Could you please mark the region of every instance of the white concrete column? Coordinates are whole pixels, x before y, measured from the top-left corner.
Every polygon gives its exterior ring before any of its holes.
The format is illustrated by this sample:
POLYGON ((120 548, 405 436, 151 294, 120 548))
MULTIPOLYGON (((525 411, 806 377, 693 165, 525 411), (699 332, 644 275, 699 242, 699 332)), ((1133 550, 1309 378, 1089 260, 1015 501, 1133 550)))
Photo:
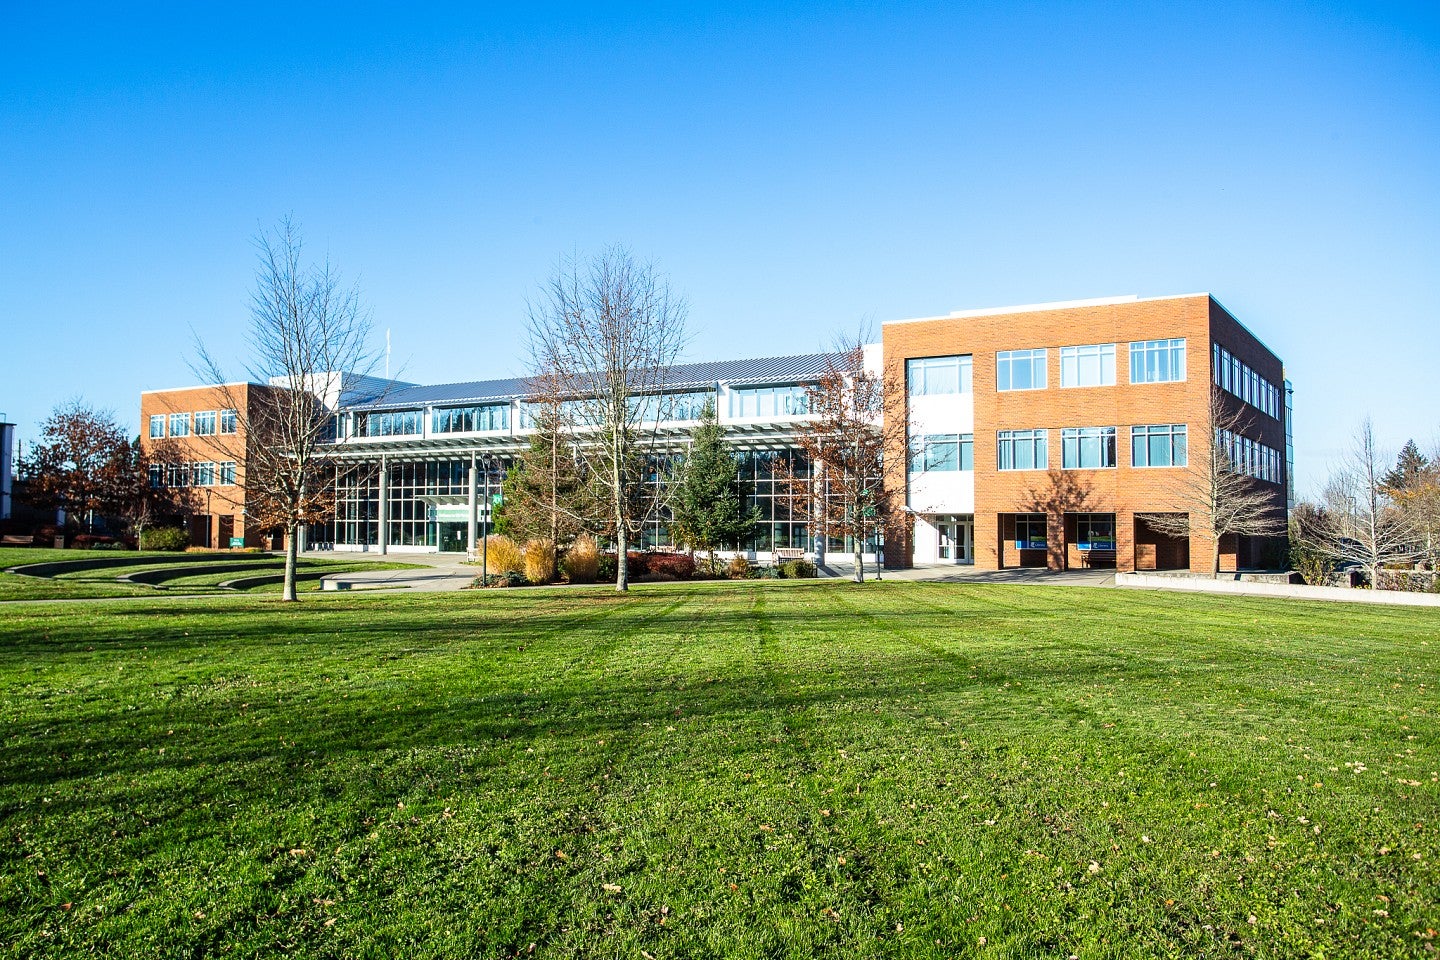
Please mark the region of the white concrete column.
POLYGON ((475 556, 478 548, 477 535, 478 500, 477 493, 477 463, 476 456, 472 454, 470 462, 468 480, 468 501, 467 548, 471 558, 475 556))
POLYGON ((382 457, 380 465, 379 490, 379 519, 378 534, 379 552, 383 555, 388 553, 388 521, 389 489, 388 466, 386 459, 382 457))

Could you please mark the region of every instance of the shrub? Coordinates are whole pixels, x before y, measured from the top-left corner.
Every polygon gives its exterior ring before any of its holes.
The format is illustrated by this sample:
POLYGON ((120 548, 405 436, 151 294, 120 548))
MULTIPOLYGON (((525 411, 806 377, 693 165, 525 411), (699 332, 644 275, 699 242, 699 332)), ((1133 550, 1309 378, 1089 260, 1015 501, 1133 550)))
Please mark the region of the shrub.
POLYGON ((632 578, 637 578, 649 573, 651 569, 649 564, 650 558, 654 555, 635 551, 626 551, 628 575, 632 578))
POLYGON ((568 582, 579 584, 595 583, 598 575, 599 555, 595 541, 589 536, 578 537, 566 552, 562 567, 568 582))
POLYGON ((141 538, 140 548, 144 550, 175 551, 183 551, 189 546, 190 540, 188 532, 182 528, 174 527, 160 527, 145 530, 141 538))
POLYGON ((729 560, 726 566, 725 575, 732 579, 748 579, 751 575, 751 567, 749 561, 745 557, 737 555, 729 560))
POLYGON ((674 575, 663 571, 656 571, 652 572, 648 572, 635 578, 637 582, 653 583, 656 582, 675 582, 681 579, 674 575))
POLYGON ((492 536, 484 538, 482 547, 485 551, 485 564, 488 572, 501 573, 508 573, 512 572, 523 575, 525 568, 525 559, 523 549, 509 538, 504 536, 492 536))
POLYGON ((516 571, 505 571, 500 573, 487 574, 483 579, 477 576, 472 583, 473 587, 497 587, 501 588, 526 586, 529 582, 523 573, 516 571))
POLYGON ((1333 561, 1323 552, 1301 544, 1294 544, 1291 551, 1291 562, 1294 569, 1299 572, 1307 585, 1329 585, 1335 569, 1333 561))
POLYGON ((696 565, 695 558, 687 554, 673 553, 655 553, 647 556, 647 573, 652 576, 664 575, 668 580, 687 580, 692 578, 695 573, 696 565))
POLYGON ((525 576, 532 584, 548 584, 556 579, 556 551, 554 542, 548 539, 533 539, 526 542, 523 551, 525 576))
POLYGON ((618 576, 618 565, 616 555, 609 553, 598 555, 596 581, 604 583, 615 583, 618 576))
POLYGON ((782 578, 793 579, 800 579, 813 578, 817 576, 816 566, 813 562, 802 559, 784 561, 779 567, 779 574, 782 578))
POLYGON ((89 534, 79 534, 72 539, 71 547, 75 549, 104 550, 120 550, 127 549, 126 544, 116 538, 110 536, 89 534))

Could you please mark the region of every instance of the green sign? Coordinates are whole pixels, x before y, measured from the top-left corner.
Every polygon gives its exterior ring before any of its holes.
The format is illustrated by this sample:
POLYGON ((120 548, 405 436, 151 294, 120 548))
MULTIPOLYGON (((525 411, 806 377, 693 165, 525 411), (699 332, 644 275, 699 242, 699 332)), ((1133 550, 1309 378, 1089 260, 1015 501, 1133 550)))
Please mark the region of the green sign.
POLYGON ((502 494, 497 492, 491 495, 491 502, 493 506, 500 506, 502 503, 502 494))
POLYGON ((229 538, 229 548, 234 549, 239 549, 245 546, 243 537, 232 537, 229 538))

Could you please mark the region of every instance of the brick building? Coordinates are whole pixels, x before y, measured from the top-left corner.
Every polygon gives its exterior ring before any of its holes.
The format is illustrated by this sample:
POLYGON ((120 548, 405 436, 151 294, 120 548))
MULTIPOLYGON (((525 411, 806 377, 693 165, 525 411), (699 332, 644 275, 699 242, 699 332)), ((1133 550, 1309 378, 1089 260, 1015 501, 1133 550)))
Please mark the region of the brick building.
MULTIPOLYGON (((888 566, 959 562, 984 568, 1113 565, 1121 569, 1203 568, 1211 556, 1208 542, 1157 536, 1144 522, 1145 514, 1175 512, 1179 483, 1212 442, 1207 418, 1212 387, 1245 419, 1245 427, 1226 439, 1235 462, 1273 496, 1277 515, 1284 516, 1289 475, 1288 400, 1281 361, 1207 293, 1187 296, 1093 300, 974 311, 884 323, 881 342, 865 348, 866 367, 885 376, 887 415, 906 419, 907 439, 887 456, 887 488, 904 515, 884 544, 864 544, 871 557, 882 548, 888 566)), ((424 386, 346 377, 322 377, 320 393, 335 420, 335 519, 307 531, 308 544, 339 550, 463 551, 485 528, 505 470, 534 432, 523 380, 498 380, 424 386)), ((806 391, 827 369, 828 354, 687 364, 671 370, 670 392, 656 398, 656 422, 648 427, 658 497, 667 459, 681 456, 702 405, 713 402, 762 519, 740 549, 760 561, 799 551, 849 554, 853 545, 812 529, 790 510, 778 476, 801 468, 794 433, 808 415, 806 391)), ((189 484, 204 498, 204 510, 191 521, 196 545, 274 545, 268 533, 248 525, 242 488, 247 439, 222 402, 226 394, 248 404, 269 385, 153 391, 142 396, 142 431, 147 443, 169 443, 182 461, 157 482, 189 484)), ((1221 546, 1223 568, 1260 565, 1272 543, 1228 538, 1221 546)), ((671 543, 662 512, 640 537, 642 547, 671 543)))
MULTIPOLYGON (((893 489, 904 488, 908 522, 887 542, 887 563, 958 562, 989 568, 1044 566, 1055 569, 1114 564, 1121 569, 1205 568, 1211 544, 1193 533, 1188 542, 1154 534, 1142 520, 1146 513, 1174 512, 1183 472, 1206 455, 1212 386, 1247 424, 1230 442, 1234 461, 1273 494, 1276 515, 1284 515, 1289 474, 1284 373, 1280 360, 1207 293, 1186 296, 1092 300, 955 313, 948 316, 891 321, 882 325, 887 382, 895 384, 886 412, 908 417, 912 455, 897 449, 888 459, 893 489)), ((1259 565, 1274 543, 1228 537, 1221 543, 1222 569, 1259 565)))

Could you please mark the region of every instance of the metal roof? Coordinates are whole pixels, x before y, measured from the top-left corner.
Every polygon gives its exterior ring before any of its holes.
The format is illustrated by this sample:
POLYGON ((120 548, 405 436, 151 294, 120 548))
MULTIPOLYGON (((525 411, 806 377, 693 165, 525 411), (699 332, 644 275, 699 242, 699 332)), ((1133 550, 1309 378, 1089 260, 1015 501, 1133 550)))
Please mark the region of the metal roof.
MULTIPOLYGON (((822 352, 809 354, 683 364, 672 367, 665 381, 670 389, 712 386, 721 382, 759 385, 813 381, 826 372, 836 355, 822 352)), ((527 377, 424 386, 401 386, 370 402, 345 405, 347 410, 377 410, 513 400, 527 395, 527 377)))

